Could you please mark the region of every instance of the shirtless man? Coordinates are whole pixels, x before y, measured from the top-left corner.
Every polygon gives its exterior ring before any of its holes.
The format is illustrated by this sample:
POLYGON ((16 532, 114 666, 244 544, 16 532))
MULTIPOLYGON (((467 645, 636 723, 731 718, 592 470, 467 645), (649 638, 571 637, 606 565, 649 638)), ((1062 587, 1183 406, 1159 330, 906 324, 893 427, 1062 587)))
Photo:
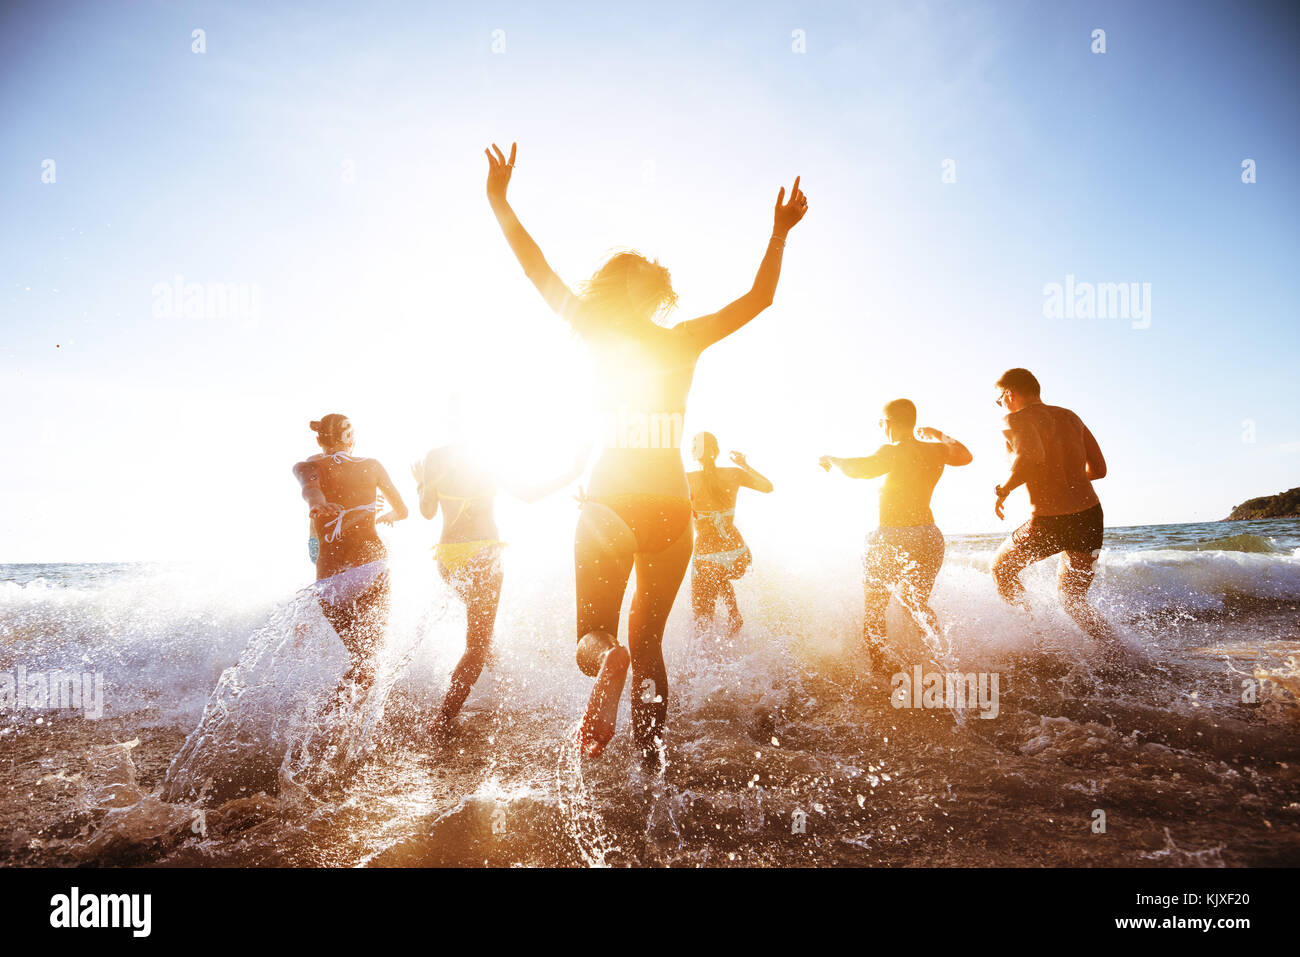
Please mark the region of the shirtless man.
POLYGON ((1014 367, 997 379, 998 405, 1006 409, 1004 434, 1012 465, 1009 478, 995 489, 995 513, 1001 521, 1007 496, 1022 484, 1028 489, 1032 517, 1012 533, 996 554, 991 568, 1000 596, 1009 603, 1027 606, 1025 590, 1018 576, 1026 567, 1061 552, 1057 583, 1062 606, 1085 632, 1102 644, 1110 657, 1126 651, 1111 625, 1085 600, 1103 542, 1103 510, 1091 483, 1107 475, 1106 463, 1095 437, 1073 411, 1043 403, 1038 380, 1028 370, 1014 367))
POLYGON ((917 410, 909 399, 896 399, 885 405, 880 425, 890 441, 871 456, 860 458, 821 457, 820 464, 828 472, 833 465, 852 478, 870 479, 885 475, 879 498, 879 527, 868 536, 864 564, 865 610, 863 632, 875 671, 892 673, 900 669, 901 660, 886 647, 886 611, 890 595, 895 594, 920 627, 930 635, 938 635, 938 619, 928 602, 944 557, 944 538, 934 523, 930 505, 931 495, 946 465, 965 466, 974 458, 965 446, 934 428, 916 428, 917 410))

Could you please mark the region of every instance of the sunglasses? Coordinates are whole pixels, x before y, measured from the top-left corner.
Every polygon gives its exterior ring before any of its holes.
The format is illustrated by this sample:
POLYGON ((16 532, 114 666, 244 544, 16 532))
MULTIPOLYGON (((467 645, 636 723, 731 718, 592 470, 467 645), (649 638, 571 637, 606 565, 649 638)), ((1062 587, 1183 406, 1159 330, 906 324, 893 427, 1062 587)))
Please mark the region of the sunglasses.
POLYGON ((1005 401, 1010 391, 1009 389, 1003 389, 996 400, 996 404, 1000 407, 1005 407, 1005 401))

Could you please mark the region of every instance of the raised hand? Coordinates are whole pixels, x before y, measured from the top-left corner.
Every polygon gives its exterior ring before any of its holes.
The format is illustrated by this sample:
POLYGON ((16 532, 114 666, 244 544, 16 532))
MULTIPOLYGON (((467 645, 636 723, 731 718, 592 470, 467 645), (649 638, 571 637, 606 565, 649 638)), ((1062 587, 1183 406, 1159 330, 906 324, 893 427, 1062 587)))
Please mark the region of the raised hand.
POLYGON ((774 213, 774 234, 778 235, 783 237, 791 228, 801 220, 807 209, 807 198, 799 188, 800 177, 797 176, 791 190, 789 201, 785 203, 785 189, 781 186, 778 196, 774 213))
POLYGON ((831 469, 834 462, 834 458, 827 455, 819 458, 818 463, 825 471, 829 472, 831 469))
POLYGON ((517 152, 517 143, 512 143, 511 151, 508 161, 499 147, 494 143, 490 149, 484 149, 490 165, 487 182, 487 194, 490 200, 505 200, 507 189, 515 163, 517 152))
POLYGON ((731 451, 729 457, 734 464, 742 468, 747 468, 747 461, 745 456, 743 453, 736 451, 731 451))
POLYGON ((945 441, 946 437, 940 430, 930 427, 918 427, 916 430, 917 437, 923 440, 938 441, 940 442, 945 441))

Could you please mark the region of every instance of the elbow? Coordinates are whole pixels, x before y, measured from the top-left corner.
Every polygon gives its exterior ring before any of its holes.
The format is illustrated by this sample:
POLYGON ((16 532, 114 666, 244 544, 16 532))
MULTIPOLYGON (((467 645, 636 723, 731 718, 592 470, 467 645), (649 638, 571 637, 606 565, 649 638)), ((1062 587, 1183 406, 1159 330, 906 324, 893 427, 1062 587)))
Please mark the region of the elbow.
POLYGON ((960 467, 968 465, 973 462, 973 455, 968 451, 954 464, 960 467))

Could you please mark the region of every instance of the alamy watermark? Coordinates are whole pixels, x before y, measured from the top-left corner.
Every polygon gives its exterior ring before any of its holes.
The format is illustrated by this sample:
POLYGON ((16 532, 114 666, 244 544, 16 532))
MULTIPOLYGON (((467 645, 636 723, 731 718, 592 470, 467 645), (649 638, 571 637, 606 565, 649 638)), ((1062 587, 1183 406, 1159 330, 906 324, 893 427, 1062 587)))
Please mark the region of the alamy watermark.
POLYGON ((1050 319, 1131 319, 1133 329, 1148 329, 1151 324, 1151 283, 1123 282, 1119 283, 1109 282, 1102 283, 1078 282, 1073 274, 1067 274, 1065 284, 1050 282, 1043 286, 1043 316, 1050 319))
POLYGON ((617 412, 603 413, 599 421, 599 433, 604 449, 681 449, 684 420, 681 412, 656 412, 633 410, 621 406, 617 412))
POLYGON ((171 283, 162 282, 152 285, 153 306, 152 311, 154 318, 217 319, 236 319, 255 323, 259 317, 261 292, 260 284, 210 282, 186 282, 184 276, 177 274, 171 283))
POLYGON ((995 719, 999 712, 999 673, 957 673, 923 672, 920 665, 915 665, 911 675, 900 671, 891 678, 891 705, 896 709, 906 708, 978 710, 982 719, 995 719))
POLYGON ((73 671, 29 672, 25 666, 19 664, 14 672, 0 672, 0 715, 12 709, 16 712, 27 710, 81 710, 85 718, 98 721, 104 715, 104 677, 102 673, 82 673, 73 671))

